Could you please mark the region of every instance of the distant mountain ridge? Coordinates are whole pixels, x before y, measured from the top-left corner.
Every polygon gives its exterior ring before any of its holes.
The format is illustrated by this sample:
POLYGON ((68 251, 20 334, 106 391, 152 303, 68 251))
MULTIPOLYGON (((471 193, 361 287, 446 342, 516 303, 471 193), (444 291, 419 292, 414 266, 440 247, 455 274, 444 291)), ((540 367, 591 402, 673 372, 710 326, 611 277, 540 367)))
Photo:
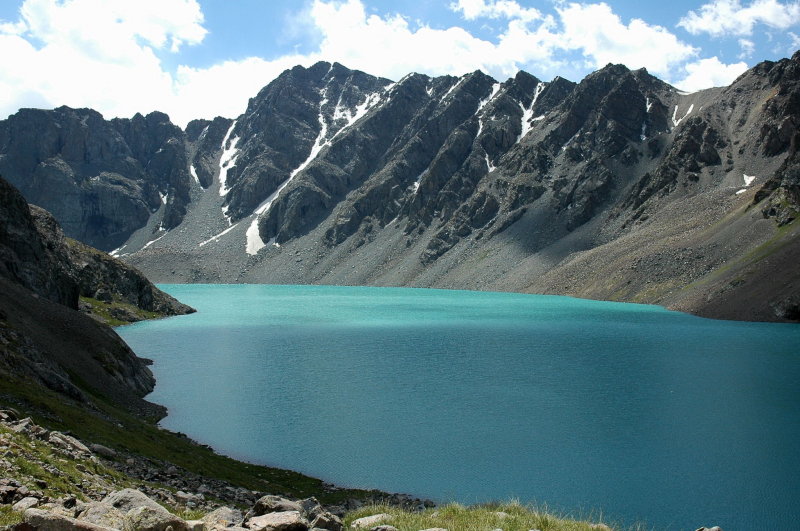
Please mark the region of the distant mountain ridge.
POLYGON ((23 110, 0 123, 0 169, 31 201, 52 211, 68 234, 125 258, 157 281, 313 283, 415 286, 522 291, 654 303, 711 316, 742 319, 793 320, 800 311, 800 283, 790 263, 799 254, 794 221, 800 208, 796 135, 800 124, 800 52, 790 59, 760 63, 729 86, 686 95, 645 72, 611 64, 576 83, 559 78, 546 83, 523 71, 501 83, 480 72, 435 78, 413 73, 394 83, 329 62, 287 70, 251 99, 242 117, 192 121, 183 132, 160 113, 107 121, 90 109, 23 110))

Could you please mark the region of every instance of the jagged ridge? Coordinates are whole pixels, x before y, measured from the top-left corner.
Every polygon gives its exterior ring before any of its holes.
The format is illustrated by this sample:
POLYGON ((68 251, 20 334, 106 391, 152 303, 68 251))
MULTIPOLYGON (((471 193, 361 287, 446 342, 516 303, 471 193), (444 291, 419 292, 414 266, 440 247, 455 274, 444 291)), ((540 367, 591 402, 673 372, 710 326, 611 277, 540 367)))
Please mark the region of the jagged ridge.
MULTIPOLYGON (((154 172, 134 180, 142 190, 167 190, 157 183, 170 183, 172 210, 147 202, 149 216, 117 252, 159 281, 286 282, 423 286, 528 291, 661 303, 720 317, 784 319, 771 308, 786 301, 763 300, 748 315, 723 311, 697 299, 682 305, 680 292, 776 237, 776 223, 766 223, 761 211, 787 225, 796 213, 797 195, 791 184, 797 163, 791 139, 799 123, 797 74, 800 53, 791 59, 760 63, 729 86, 686 95, 646 73, 611 64, 576 84, 560 78, 545 83, 524 72, 500 84, 479 71, 457 78, 412 74, 395 83, 327 62, 286 71, 251 100, 245 113, 235 120, 192 121, 185 133, 168 128, 162 115, 112 122, 134 161, 149 160, 154 172), (170 144, 177 168, 152 167, 153 147, 170 144), (664 268, 660 263, 679 259, 685 254, 695 257, 690 268, 664 268), (751 238, 743 241, 718 224, 738 223, 751 238), (151 142, 142 142, 146 129, 133 123, 159 124, 151 142), (747 210, 750 201, 772 205, 747 210), (697 235, 701 227, 714 233, 697 235)), ((1 168, 28 168, 14 177, 30 186, 30 174, 41 175, 51 162, 25 167, 9 130, 29 113, 22 111, 0 126, 1 168)), ((720 293, 743 290, 742 283, 705 293, 710 300, 720 293)), ((49 113, 56 123, 70 113, 63 108, 49 113)), ((791 291, 786 271, 773 280, 791 291)), ((69 160, 63 152, 48 159, 69 160)), ((796 245, 791 237, 780 245, 796 245)))

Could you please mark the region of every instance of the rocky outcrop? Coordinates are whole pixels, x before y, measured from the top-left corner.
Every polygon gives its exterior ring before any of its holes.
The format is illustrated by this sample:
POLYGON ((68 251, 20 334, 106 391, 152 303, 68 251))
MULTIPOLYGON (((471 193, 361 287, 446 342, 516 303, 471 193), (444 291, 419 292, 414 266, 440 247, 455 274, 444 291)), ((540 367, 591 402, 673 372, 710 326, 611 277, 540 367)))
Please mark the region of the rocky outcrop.
MULTIPOLYGON (((0 177, 0 203, 3 207, 0 213, 0 274, 41 296, 70 308, 79 309, 79 296, 111 302, 124 302, 142 310, 163 315, 174 315, 190 313, 192 309, 159 290, 139 272, 130 266, 104 253, 79 242, 66 238, 55 218, 48 212, 38 207, 28 205, 20 194, 8 183, 0 177)), ((133 319, 120 320, 137 320, 134 314, 133 319)))
POLYGON ((163 113, 152 113, 146 117, 138 115, 131 119, 104 120, 100 114, 92 110, 62 107, 52 110, 24 109, 0 122, 0 174, 21 190, 29 202, 39 205, 53 213, 68 235, 104 250, 111 250, 120 245, 137 229, 144 226, 153 213, 161 210, 166 228, 174 227, 181 221, 188 201, 189 171, 183 134, 163 113))
POLYGON ((6 181, 0 178, 0 257, 0 275, 30 290, 40 296, 74 309, 78 308, 79 287, 76 279, 59 254, 63 252, 65 245, 63 234, 51 218, 41 215, 38 224, 35 216, 39 211, 34 209, 33 213, 22 195, 6 181))
MULTIPOLYGON (((112 330, 77 312, 80 295, 98 297, 101 292, 110 300, 127 301, 131 306, 165 314, 186 313, 192 310, 159 291, 136 270, 100 252, 66 238, 54 218, 44 210, 30 206, 10 184, 0 178, 0 350, 0 373, 7 379, 16 378, 42 385, 71 399, 89 403, 88 394, 94 393, 120 405, 146 415, 161 415, 164 410, 141 399, 154 388, 154 379, 144 360, 138 358, 112 330)), ((59 441, 70 441, 62 436, 59 441)))

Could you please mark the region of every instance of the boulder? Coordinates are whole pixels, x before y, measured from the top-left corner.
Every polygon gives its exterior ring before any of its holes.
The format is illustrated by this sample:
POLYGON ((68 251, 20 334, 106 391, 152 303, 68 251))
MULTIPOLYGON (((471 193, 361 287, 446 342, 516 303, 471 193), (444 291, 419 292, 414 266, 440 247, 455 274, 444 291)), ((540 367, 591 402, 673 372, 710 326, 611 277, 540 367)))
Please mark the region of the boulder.
POLYGON ((141 506, 129 511, 125 516, 125 522, 124 529, 133 529, 139 531, 188 531, 189 528, 186 522, 180 518, 170 513, 165 509, 159 506, 159 510, 148 506, 141 506))
POLYGON ((185 521, 176 516, 138 490, 130 489, 110 493, 102 501, 89 504, 88 508, 79 516, 80 520, 103 526, 111 527, 119 529, 126 528, 153 531, 165 531, 168 527, 172 527, 173 531, 186 531, 188 527, 185 521))
POLYGON ((115 528, 120 528, 124 525, 125 513, 110 505, 99 502, 89 503, 87 508, 78 516, 79 520, 106 527, 115 528))
POLYGON ((374 515, 360 518, 355 520, 351 523, 350 527, 354 529, 370 529, 381 522, 388 521, 392 519, 391 515, 384 513, 374 515))
POLYGON ((67 435, 57 431, 50 432, 50 434, 48 439, 49 443, 65 450, 89 455, 92 453, 87 446, 77 439, 69 435, 67 435))
POLYGON ((188 531, 207 531, 206 523, 201 520, 189 520, 185 522, 187 523, 188 531))
POLYGON ((30 508, 25 511, 23 518, 25 523, 38 531, 114 531, 113 528, 103 526, 84 521, 78 520, 54 513, 34 508, 30 508))
POLYGON ((28 496, 23 498, 12 506, 13 511, 24 513, 28 509, 38 506, 39 502, 38 498, 28 496))
POLYGON ((312 497, 299 501, 299 503, 301 506, 304 513, 309 520, 313 520, 317 516, 325 511, 324 509, 317 499, 312 497))
POLYGON ((324 529, 330 531, 342 531, 343 527, 344 527, 342 521, 337 516, 327 512, 323 512, 316 515, 312 521, 311 525, 313 528, 324 529))
POLYGON ((282 497, 273 495, 267 495, 259 499, 248 513, 248 517, 258 516, 274 512, 285 512, 289 511, 304 512, 304 508, 300 503, 292 501, 282 497))
POLYGON ((112 449, 105 446, 98 444, 94 443, 89 446, 89 449, 97 455, 111 459, 115 458, 117 455, 116 451, 112 449))
POLYGON ((213 531, 228 528, 241 522, 243 518, 243 515, 241 511, 225 507, 221 507, 204 516, 201 520, 205 523, 207 531, 213 531))
POLYGON ((310 528, 308 522, 299 511, 282 511, 280 512, 273 512, 251 518, 247 520, 245 525, 252 531, 306 531, 310 528))
POLYGON ((389 525, 381 525, 373 527, 369 530, 371 531, 399 531, 396 527, 389 525))

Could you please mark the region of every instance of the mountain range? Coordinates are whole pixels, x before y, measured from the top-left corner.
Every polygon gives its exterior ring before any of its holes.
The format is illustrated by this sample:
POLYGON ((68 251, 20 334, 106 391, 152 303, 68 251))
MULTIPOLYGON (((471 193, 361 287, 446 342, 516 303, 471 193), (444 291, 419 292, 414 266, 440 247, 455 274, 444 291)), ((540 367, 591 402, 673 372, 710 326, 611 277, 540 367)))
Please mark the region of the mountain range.
POLYGON ((245 113, 235 119, 193 120, 182 130, 160 112, 107 121, 93 109, 23 109, 0 123, 0 174, 17 187, 29 202, 50 210, 68 235, 126 260, 156 282, 249 282, 411 286, 544 293, 657 304, 714 318, 800 321, 798 213, 800 209, 800 51, 790 59, 759 63, 728 86, 686 94, 642 70, 611 64, 575 83, 559 77, 545 83, 524 71, 501 83, 479 71, 459 77, 411 74, 395 82, 326 62, 285 71, 250 100, 245 113))

